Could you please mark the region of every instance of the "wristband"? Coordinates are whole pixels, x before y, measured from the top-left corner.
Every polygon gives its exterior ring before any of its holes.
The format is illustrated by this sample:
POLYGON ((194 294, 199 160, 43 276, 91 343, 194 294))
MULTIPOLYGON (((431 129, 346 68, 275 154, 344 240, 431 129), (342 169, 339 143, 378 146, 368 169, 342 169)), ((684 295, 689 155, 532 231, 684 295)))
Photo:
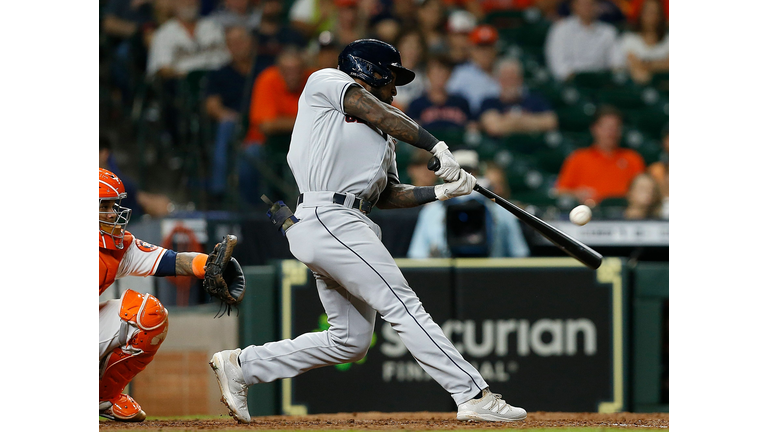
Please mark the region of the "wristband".
POLYGON ((433 147, 440 141, 425 129, 423 127, 419 126, 417 142, 412 145, 432 152, 433 147))
POLYGON ((205 275, 205 265, 207 261, 208 255, 202 253, 195 256, 192 262, 192 269, 195 276, 200 279, 203 279, 205 275))

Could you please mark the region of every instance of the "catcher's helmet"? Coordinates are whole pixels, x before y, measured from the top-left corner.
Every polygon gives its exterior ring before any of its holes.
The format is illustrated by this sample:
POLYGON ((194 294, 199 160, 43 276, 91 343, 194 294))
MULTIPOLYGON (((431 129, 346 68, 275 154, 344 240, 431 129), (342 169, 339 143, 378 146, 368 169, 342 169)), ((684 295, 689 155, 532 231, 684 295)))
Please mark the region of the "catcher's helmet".
POLYGON ((381 87, 391 82, 393 78, 392 70, 397 73, 395 85, 400 86, 410 83, 415 77, 414 72, 402 66, 400 53, 395 47, 385 42, 374 39, 361 39, 351 43, 344 48, 338 58, 338 68, 354 78, 358 78, 374 87, 381 87), (377 72, 381 78, 375 77, 377 72))
POLYGON ((100 206, 99 215, 99 247, 110 249, 124 249, 123 240, 125 233, 125 228, 131 216, 132 210, 128 208, 120 206, 121 200, 127 196, 123 182, 113 172, 99 167, 99 202, 100 206), (115 201, 111 207, 107 208, 102 208, 103 201, 115 201))

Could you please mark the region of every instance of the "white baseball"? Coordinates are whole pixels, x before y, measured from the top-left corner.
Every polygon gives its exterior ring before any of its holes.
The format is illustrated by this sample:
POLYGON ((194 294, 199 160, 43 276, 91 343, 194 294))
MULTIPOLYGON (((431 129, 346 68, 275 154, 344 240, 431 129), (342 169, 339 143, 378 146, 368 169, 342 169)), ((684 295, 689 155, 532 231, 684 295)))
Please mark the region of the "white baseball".
POLYGON ((591 220, 592 214, 591 210, 588 206, 584 205, 580 205, 571 210, 569 217, 571 222, 577 225, 582 226, 589 222, 591 220))

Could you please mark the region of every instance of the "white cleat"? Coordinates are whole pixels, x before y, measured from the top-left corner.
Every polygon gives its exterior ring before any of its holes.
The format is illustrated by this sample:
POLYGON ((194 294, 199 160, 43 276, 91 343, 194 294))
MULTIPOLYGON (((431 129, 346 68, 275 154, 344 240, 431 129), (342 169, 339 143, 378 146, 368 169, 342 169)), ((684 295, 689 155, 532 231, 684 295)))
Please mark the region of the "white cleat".
POLYGON ((241 351, 239 348, 234 350, 227 350, 215 353, 209 363, 215 373, 222 395, 221 400, 229 410, 229 415, 241 423, 249 423, 251 419, 248 409, 247 402, 247 397, 248 387, 245 383, 241 367, 238 363, 238 357, 241 351))
POLYGON ((518 421, 523 420, 527 417, 527 413, 524 409, 512 406, 506 403, 501 397, 501 395, 492 393, 488 388, 484 389, 482 398, 478 399, 473 399, 458 406, 457 419, 461 421, 518 421))

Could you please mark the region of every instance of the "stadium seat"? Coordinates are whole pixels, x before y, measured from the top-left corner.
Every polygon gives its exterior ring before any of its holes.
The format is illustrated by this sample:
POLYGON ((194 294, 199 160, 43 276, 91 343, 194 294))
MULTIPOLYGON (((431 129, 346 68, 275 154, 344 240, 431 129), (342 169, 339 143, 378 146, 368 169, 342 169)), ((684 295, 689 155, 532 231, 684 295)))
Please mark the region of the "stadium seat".
POLYGON ((574 132, 583 132, 588 131, 597 107, 594 104, 586 102, 574 106, 557 108, 556 112, 558 119, 559 128, 561 131, 574 132))
POLYGON ((563 163, 570 152, 561 148, 556 148, 554 149, 545 149, 538 152, 534 155, 536 165, 542 172, 550 174, 558 174, 563 163))
POLYGON ((578 73, 574 75, 571 81, 575 86, 579 88, 593 91, 609 87, 613 85, 613 74, 610 72, 584 72, 582 73, 578 73))
POLYGON ((607 104, 612 105, 622 110, 629 109, 637 109, 645 107, 645 105, 643 89, 632 85, 616 88, 605 88, 596 90, 594 94, 597 102, 601 104, 607 104))
POLYGON ((526 154, 534 154, 541 150, 546 148, 545 139, 544 134, 513 134, 504 138, 500 146, 514 152, 526 154))
POLYGON ((667 127, 669 123, 668 102, 662 101, 657 103, 640 109, 624 110, 625 119, 625 123, 636 127, 649 137, 656 138, 660 138, 663 129, 667 127))

